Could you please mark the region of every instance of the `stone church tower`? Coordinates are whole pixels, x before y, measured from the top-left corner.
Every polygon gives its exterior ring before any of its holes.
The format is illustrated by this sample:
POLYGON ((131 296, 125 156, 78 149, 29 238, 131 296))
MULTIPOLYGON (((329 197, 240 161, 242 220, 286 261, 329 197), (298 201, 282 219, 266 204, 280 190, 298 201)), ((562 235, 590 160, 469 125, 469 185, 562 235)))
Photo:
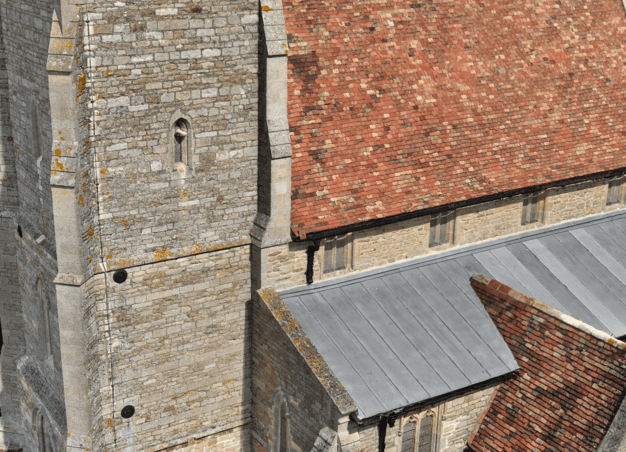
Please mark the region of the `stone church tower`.
POLYGON ((247 441, 251 415, 248 311, 251 297, 251 230, 257 209, 258 3, 250 0, 204 1, 197 2, 22 0, 0 3, 0 271, 0 321, 2 328, 2 397, 0 401, 0 450, 59 451, 237 450, 247 441))

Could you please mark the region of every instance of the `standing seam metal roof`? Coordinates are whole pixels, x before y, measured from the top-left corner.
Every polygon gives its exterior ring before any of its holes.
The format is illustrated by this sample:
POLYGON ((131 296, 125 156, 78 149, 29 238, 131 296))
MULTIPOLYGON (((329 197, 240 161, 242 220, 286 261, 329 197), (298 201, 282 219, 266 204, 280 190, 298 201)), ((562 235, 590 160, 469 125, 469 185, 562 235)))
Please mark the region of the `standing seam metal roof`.
POLYGON ((617 337, 626 334, 626 213, 611 213, 418 259, 380 269, 282 292, 281 298, 357 405, 362 419, 424 401, 499 377, 518 369, 515 359, 470 286, 469 277, 479 272, 617 337))

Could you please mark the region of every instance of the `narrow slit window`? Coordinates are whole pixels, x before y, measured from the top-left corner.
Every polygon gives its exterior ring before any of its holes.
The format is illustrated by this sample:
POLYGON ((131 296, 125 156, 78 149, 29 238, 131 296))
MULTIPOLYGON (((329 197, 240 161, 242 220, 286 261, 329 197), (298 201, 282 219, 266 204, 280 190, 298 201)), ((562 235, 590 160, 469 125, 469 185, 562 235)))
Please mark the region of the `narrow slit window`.
POLYGON ((36 289, 39 307, 40 311, 41 331, 40 335, 41 339, 41 347, 43 354, 43 358, 46 359, 51 355, 51 335, 50 314, 49 303, 47 297, 45 297, 41 278, 38 278, 36 285, 36 289))
POLYGON ((451 224, 452 216, 452 212, 444 212, 439 214, 431 216, 430 227, 429 243, 429 247, 433 247, 441 245, 449 242, 448 225, 451 224))
POLYGON ((190 129, 189 124, 186 120, 181 118, 174 123, 174 158, 175 162, 180 162, 188 165, 189 145, 189 131, 190 129))
POLYGON ((32 142, 33 152, 36 159, 42 156, 41 141, 39 126, 38 113, 36 105, 33 100, 31 107, 31 124, 32 142))
POLYGON ((615 204, 621 202, 620 197, 621 177, 617 177, 612 179, 609 183, 608 188, 607 201, 607 205, 615 204))
POLYGON ((525 194, 523 200, 522 213, 522 217, 521 224, 523 225, 533 223, 539 221, 538 214, 538 192, 529 194, 525 194))
POLYGON ((280 452, 288 452, 287 428, 287 421, 285 404, 283 402, 281 405, 280 425, 279 430, 280 428, 280 452))
POLYGON ((324 254, 323 273, 329 273, 347 268, 346 261, 347 253, 346 255, 347 235, 338 237, 326 239, 324 247, 324 254))

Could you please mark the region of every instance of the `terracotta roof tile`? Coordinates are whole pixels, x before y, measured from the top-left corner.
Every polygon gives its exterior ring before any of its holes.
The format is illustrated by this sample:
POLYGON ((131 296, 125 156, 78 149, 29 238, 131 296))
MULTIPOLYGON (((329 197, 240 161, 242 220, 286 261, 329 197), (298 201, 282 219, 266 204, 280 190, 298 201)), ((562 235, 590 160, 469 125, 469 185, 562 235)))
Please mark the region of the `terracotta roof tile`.
POLYGON ((306 232, 319 231, 506 191, 626 167, 626 80, 624 73, 626 38, 626 15, 620 0, 553 0, 504 2, 492 0, 471 0, 461 3, 445 0, 331 0, 311 2, 283 0, 290 50, 288 61, 289 119, 293 152, 292 181, 292 225, 306 232))
POLYGON ((624 397, 626 385, 626 345, 583 324, 582 329, 567 323, 564 319, 580 322, 519 293, 496 281, 474 276, 472 286, 513 353, 521 368, 519 374, 501 384, 496 390, 468 444, 474 452, 527 451, 595 451, 611 423, 624 397))

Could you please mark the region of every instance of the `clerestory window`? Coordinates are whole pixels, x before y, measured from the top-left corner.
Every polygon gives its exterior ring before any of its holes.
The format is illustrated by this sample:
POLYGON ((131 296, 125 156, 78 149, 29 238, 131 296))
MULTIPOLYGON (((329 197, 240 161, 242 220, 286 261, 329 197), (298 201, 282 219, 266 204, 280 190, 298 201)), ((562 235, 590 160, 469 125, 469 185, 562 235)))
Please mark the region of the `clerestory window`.
POLYGON ((609 182, 608 187, 607 200, 606 205, 616 204, 622 202, 622 196, 620 196, 622 181, 622 177, 621 176, 613 178, 609 182))
POLYGON ((444 212, 431 216, 429 240, 429 247, 433 247, 445 244, 451 241, 452 232, 454 228, 454 214, 453 210, 448 212, 444 212))
POLYGON ((533 193, 525 194, 523 199, 522 214, 521 224, 523 225, 533 223, 539 221, 539 210, 538 205, 539 193, 535 192, 533 193))
POLYGON ((348 236, 345 235, 332 238, 326 238, 324 246, 324 252, 323 273, 331 273, 335 271, 342 270, 347 268, 347 262, 349 255, 347 248, 348 248, 348 236))

